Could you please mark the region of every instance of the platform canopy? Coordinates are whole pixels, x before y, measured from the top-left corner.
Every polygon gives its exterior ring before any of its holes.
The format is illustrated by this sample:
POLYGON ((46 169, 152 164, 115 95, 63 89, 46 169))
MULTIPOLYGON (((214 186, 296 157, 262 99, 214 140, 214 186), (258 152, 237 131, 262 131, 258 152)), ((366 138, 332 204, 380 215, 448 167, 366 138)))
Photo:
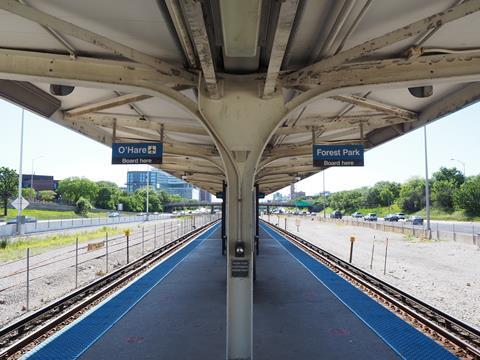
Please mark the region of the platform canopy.
POLYGON ((164 159, 159 168, 213 193, 221 191, 225 172, 214 134, 204 122, 198 104, 202 86, 209 98, 220 99, 224 96, 222 80, 233 75, 258 84, 258 98, 267 99, 281 92, 287 111, 266 144, 256 170, 256 179, 261 191, 268 194, 322 170, 312 166, 312 143, 325 144, 361 143, 370 149, 477 101, 480 96, 480 0, 434 0, 197 0, 0 0, 0 96, 108 146, 115 141, 137 142, 161 139, 164 143, 164 159))

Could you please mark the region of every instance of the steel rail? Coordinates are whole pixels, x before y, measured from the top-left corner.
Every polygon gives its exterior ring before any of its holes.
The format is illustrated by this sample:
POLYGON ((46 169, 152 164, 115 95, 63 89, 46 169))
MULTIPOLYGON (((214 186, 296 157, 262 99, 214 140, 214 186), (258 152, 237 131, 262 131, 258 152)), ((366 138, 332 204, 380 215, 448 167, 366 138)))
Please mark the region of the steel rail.
MULTIPOLYGON (((387 283, 309 242, 273 224, 268 223, 262 220, 266 225, 279 232, 305 252, 309 253, 322 262, 335 270, 342 273, 353 281, 390 305, 408 315, 416 321, 420 322, 424 327, 429 329, 435 334, 445 339, 463 353, 466 358, 480 359, 480 330, 473 327, 449 315, 387 283)), ((418 323, 413 325, 418 328, 418 323)))
POLYGON ((202 231, 216 224, 220 220, 215 220, 184 235, 168 243, 157 249, 87 285, 66 295, 58 300, 11 324, 0 330, 0 359, 5 359, 21 350, 70 318, 81 312, 97 300, 109 293, 124 285, 130 280, 166 256, 172 253, 191 240, 202 231))

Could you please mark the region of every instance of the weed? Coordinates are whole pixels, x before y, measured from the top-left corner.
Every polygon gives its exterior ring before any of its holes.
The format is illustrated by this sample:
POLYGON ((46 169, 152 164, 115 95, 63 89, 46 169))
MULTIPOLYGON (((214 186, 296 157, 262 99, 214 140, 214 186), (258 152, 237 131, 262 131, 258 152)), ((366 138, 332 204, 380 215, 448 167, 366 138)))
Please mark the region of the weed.
POLYGON ((1 237, 0 238, 0 249, 4 249, 8 246, 9 242, 9 241, 8 237, 4 236, 3 236, 1 237))

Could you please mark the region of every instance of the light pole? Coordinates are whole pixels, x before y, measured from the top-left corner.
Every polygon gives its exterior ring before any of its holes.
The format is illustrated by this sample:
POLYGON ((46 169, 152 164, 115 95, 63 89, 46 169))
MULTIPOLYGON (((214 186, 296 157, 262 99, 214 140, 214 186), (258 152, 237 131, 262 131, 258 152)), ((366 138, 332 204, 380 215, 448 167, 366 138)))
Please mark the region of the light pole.
POLYGON ((456 161, 460 163, 462 165, 463 169, 463 173, 464 177, 466 177, 465 168, 465 162, 462 161, 457 159, 452 158, 449 160, 454 161, 456 161))
MULTIPOLYGON (((34 164, 35 160, 42 158, 44 156, 39 156, 37 157, 32 159, 31 176, 31 180, 30 187, 34 192, 35 190, 33 185, 34 183, 34 164)), ((30 195, 33 196, 33 194, 30 195)), ((31 200, 33 200, 32 198, 31 200)))
POLYGON ((428 167, 427 142, 427 138, 426 125, 424 125, 424 142, 425 164, 425 185, 426 207, 426 214, 427 226, 427 230, 429 233, 431 229, 430 224, 430 209, 429 188, 428 167))
POLYGON ((149 216, 149 193, 150 175, 150 166, 147 171, 147 184, 146 201, 146 219, 148 222, 149 216))
POLYGON ((22 196, 22 182, 23 152, 23 148, 24 126, 24 109, 22 108, 21 128, 20 147, 20 154, 19 169, 18 192, 18 198, 19 200, 17 216, 17 233, 22 236, 22 226, 21 222, 22 212, 22 205, 23 207, 22 201, 23 197, 22 196))
POLYGON ((326 200, 325 183, 325 168, 322 173, 323 173, 323 213, 324 221, 326 218, 326 200))

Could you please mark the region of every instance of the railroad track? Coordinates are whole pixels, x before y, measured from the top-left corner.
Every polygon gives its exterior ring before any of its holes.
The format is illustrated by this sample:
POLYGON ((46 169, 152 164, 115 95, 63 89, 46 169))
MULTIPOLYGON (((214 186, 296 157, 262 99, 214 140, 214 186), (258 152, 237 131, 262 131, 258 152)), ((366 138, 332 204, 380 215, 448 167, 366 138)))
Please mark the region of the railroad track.
POLYGON ((418 299, 371 275, 357 267, 320 248, 313 244, 275 225, 265 222, 268 226, 280 232, 296 245, 326 265, 352 282, 391 310, 397 313, 403 318, 407 320, 414 326, 419 328, 461 358, 468 359, 480 359, 480 331, 418 299))
POLYGON ((205 229, 219 222, 216 220, 180 237, 173 241, 112 272, 97 280, 79 289, 40 309, 12 324, 0 329, 0 359, 6 359, 15 354, 22 352, 33 343, 70 322, 72 318, 76 318, 94 304, 125 285, 157 262, 175 251, 205 229))

